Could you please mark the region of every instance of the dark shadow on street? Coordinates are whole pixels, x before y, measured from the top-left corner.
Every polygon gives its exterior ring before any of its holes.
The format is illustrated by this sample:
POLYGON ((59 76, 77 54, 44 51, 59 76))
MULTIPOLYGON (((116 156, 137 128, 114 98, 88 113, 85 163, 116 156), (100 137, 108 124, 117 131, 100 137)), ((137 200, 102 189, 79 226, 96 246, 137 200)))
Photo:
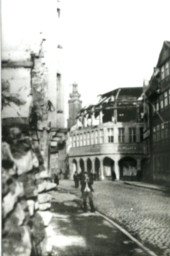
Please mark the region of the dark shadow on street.
POLYGON ((62 203, 53 202, 52 208, 53 212, 58 214, 67 215, 68 218, 66 222, 65 219, 54 217, 52 221, 57 223, 57 227, 60 231, 65 237, 74 236, 80 237, 84 240, 84 245, 71 245, 61 248, 56 247, 57 255, 62 256, 83 256, 81 255, 88 256, 143 256, 147 255, 132 241, 128 238, 122 233, 106 221, 100 216, 96 214, 84 213, 81 208, 80 201, 78 200, 74 200, 72 201, 65 201, 62 203))

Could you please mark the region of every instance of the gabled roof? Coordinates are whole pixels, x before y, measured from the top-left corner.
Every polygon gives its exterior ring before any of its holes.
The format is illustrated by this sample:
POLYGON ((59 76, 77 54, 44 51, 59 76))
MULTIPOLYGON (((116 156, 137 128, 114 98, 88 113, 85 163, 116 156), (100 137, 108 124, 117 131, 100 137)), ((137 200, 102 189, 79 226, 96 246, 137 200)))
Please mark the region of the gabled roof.
POLYGON ((160 67, 170 56, 170 41, 164 41, 161 51, 159 55, 158 61, 157 63, 157 67, 160 67))
POLYGON ((101 95, 102 98, 112 96, 116 96, 118 99, 125 96, 132 97, 139 97, 142 93, 143 88, 141 87, 121 87, 123 88, 119 88, 112 91, 110 91, 106 93, 101 95))

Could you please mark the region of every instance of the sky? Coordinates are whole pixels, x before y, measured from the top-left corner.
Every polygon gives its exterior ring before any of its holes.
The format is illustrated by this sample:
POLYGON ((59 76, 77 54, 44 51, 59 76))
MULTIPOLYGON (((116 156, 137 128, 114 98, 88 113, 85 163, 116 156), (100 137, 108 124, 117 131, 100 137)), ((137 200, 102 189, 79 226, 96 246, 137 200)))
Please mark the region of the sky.
POLYGON ((72 82, 77 81, 84 105, 91 103, 96 96, 119 87, 128 87, 143 86, 144 79, 149 80, 152 74, 154 66, 156 66, 160 51, 165 40, 170 40, 170 17, 169 13, 170 7, 170 1, 164 0, 73 0, 63 1, 62 11, 63 19, 63 34, 64 42, 63 44, 65 69, 67 70, 66 84, 70 86, 72 82))
MULTIPOLYGON (((92 104, 98 95, 120 87, 128 87, 143 86, 143 80, 149 80, 152 74, 154 66, 156 66, 160 51, 165 40, 170 40, 170 17, 169 13, 170 7, 170 0, 67 0, 55 0, 61 2, 61 15, 59 36, 63 47, 63 81, 65 88, 65 103, 67 108, 68 96, 71 90, 71 84, 76 82, 84 105, 92 104)), ((28 41, 32 39, 36 36, 37 31, 47 24, 50 13, 43 0, 2 0, 2 26, 5 25, 5 30, 2 34, 4 41, 3 46, 14 48, 18 43, 21 47, 28 41)), ((49 28, 55 32, 54 27, 49 28)))

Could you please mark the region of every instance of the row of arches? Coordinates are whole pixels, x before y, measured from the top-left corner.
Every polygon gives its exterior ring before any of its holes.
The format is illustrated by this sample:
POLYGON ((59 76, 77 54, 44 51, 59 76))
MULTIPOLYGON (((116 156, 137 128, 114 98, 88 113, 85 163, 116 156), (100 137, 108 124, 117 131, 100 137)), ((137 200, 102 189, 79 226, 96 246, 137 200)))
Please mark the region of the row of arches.
POLYGON ((141 167, 142 162, 140 158, 136 159, 132 157, 127 157, 127 156, 120 159, 113 159, 107 156, 103 158, 98 157, 92 158, 72 158, 70 162, 71 166, 70 171, 71 169, 71 179, 73 175, 76 170, 78 173, 86 171, 93 173, 96 180, 104 179, 117 180, 137 180, 141 179, 142 172, 141 167))

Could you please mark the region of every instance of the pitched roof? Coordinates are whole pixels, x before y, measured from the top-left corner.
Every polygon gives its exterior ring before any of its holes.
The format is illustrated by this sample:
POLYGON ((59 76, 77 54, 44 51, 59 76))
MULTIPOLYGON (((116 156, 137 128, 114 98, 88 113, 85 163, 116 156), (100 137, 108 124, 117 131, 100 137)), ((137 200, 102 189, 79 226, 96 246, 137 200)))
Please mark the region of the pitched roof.
POLYGON ((102 98, 112 96, 118 96, 116 97, 120 98, 124 96, 139 97, 142 93, 143 88, 141 87, 124 87, 120 88, 113 90, 101 95, 102 98))
POLYGON ((164 41, 162 48, 160 52, 157 64, 157 67, 161 66, 163 63, 164 61, 165 63, 166 59, 170 57, 170 41, 164 41))

